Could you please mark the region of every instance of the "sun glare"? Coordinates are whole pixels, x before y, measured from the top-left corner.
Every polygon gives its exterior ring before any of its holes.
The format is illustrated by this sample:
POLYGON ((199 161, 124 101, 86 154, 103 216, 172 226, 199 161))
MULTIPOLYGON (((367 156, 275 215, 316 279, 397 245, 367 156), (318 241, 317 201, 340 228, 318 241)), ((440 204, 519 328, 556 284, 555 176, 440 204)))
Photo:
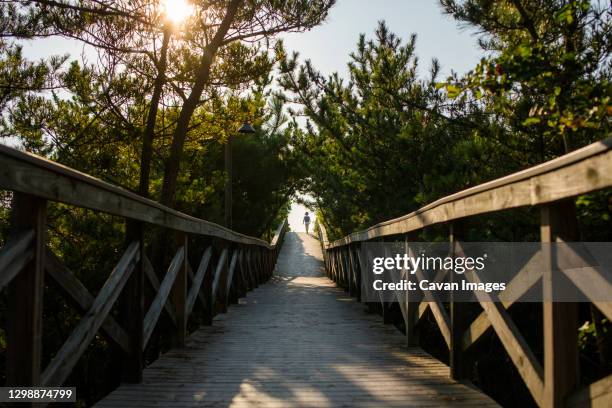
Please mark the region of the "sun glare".
POLYGON ((179 25, 190 16, 193 12, 193 5, 186 0, 162 0, 163 7, 164 13, 167 19, 175 25, 179 25))

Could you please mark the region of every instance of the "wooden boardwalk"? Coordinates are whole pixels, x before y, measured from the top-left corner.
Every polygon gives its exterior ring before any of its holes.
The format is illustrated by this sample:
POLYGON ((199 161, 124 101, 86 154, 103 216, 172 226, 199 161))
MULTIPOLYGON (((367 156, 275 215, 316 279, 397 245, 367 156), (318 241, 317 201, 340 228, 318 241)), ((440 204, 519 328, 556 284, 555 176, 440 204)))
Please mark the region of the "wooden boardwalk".
POLYGON ((174 350, 164 355, 145 370, 143 384, 123 385, 96 405, 100 407, 181 407, 205 406, 220 407, 234 406, 273 407, 350 407, 497 406, 492 400, 478 391, 450 380, 448 367, 418 348, 406 349, 404 337, 392 326, 384 325, 380 316, 365 313, 365 307, 348 296, 323 274, 322 256, 318 241, 305 233, 287 233, 274 276, 270 282, 257 288, 238 304, 230 307, 228 313, 217 317, 212 326, 202 328, 191 335, 185 348, 174 350))

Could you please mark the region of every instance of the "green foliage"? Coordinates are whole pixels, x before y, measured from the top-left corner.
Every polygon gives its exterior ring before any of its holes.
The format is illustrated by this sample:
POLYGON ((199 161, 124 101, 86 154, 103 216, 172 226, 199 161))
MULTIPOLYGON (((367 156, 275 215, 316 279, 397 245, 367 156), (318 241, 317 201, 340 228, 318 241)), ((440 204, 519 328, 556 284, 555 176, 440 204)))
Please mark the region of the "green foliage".
MULTIPOLYGON (((178 194, 177 208, 184 212, 218 223, 223 223, 224 210, 223 205, 225 178, 224 169, 224 151, 228 138, 232 137, 233 175, 232 186, 234 229, 250 235, 263 236, 273 229, 286 213, 286 208, 301 176, 294 164, 294 153, 289 147, 289 138, 281 126, 284 121, 283 106, 268 101, 269 93, 262 89, 254 92, 252 97, 244 98, 233 96, 213 98, 194 115, 201 126, 189 135, 185 148, 185 156, 178 194), (240 135, 236 131, 243 122, 249 120, 256 129, 256 134, 240 135)), ((155 194, 159 193, 163 168, 155 170, 159 177, 153 184, 155 194)))
MULTIPOLYGON (((578 329, 578 343, 579 347, 583 350, 592 345, 591 343, 596 342, 596 326, 594 322, 587 321, 578 329)), ((608 328, 606 319, 602 319, 600 323, 604 329, 604 333, 607 333, 608 328)))
MULTIPOLYGON (((14 101, 31 93, 49 89, 54 87, 53 78, 67 57, 54 57, 46 61, 32 62, 24 59, 21 46, 9 43, 4 40, 0 40, 0 111, 5 111, 14 101)), ((4 135, 0 132, 0 136, 4 135)))
POLYGON ((476 99, 513 131, 515 139, 524 141, 527 146, 539 153, 538 161, 546 160, 607 136, 610 132, 611 102, 612 89, 609 51, 611 46, 609 5, 583 0, 563 1, 521 0, 507 0, 495 2, 483 0, 469 0, 463 1, 441 0, 445 10, 459 21, 481 30, 480 43, 489 53, 472 71, 462 78, 450 78, 445 85, 449 98, 456 98, 460 95, 476 99))
POLYGON ((356 51, 350 55, 348 82, 334 75, 324 79, 308 61, 300 67, 296 55, 288 56, 282 48, 278 49, 281 74, 280 83, 302 107, 309 120, 304 130, 293 124, 293 144, 301 157, 299 164, 310 178, 303 188, 315 198, 332 237, 338 237, 381 221, 408 213, 433 200, 487 176, 489 163, 481 157, 487 152, 488 142, 464 122, 476 121, 479 112, 462 107, 447 107, 443 92, 437 84, 438 64, 433 60, 430 77, 421 81, 417 76, 417 59, 414 53, 416 37, 412 36, 405 44, 381 22, 372 41, 360 36, 356 51), (461 108, 467 113, 460 119, 456 118, 461 108))

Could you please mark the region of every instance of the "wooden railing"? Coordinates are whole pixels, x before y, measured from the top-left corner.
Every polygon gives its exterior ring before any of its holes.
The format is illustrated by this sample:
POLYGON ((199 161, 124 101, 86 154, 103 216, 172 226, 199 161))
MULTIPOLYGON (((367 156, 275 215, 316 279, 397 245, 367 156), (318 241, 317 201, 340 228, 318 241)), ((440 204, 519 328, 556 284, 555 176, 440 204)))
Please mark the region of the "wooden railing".
POLYGON ((183 346, 187 333, 187 324, 196 304, 200 302, 210 324, 216 312, 225 310, 229 304, 268 279, 272 273, 287 225, 286 220, 278 227, 271 243, 240 234, 215 224, 183 214, 120 188, 69 168, 33 155, 0 145, 0 188, 13 192, 12 217, 12 232, 5 245, 0 251, 0 290, 8 287, 9 297, 7 329, 7 385, 24 386, 58 386, 63 384, 96 335, 99 331, 123 352, 122 381, 139 383, 142 378, 143 354, 162 314, 166 314, 173 325, 171 336, 174 345, 183 346), (123 217, 127 223, 126 243, 121 258, 95 297, 48 247, 46 213, 48 200, 123 217), (77 306, 84 315, 45 369, 41 368, 41 340, 44 335, 44 324, 42 320, 44 279, 49 277, 61 288, 69 303, 77 306), (163 265, 152 265, 143 245, 145 228, 163 227, 166 235, 174 235, 175 253, 164 274, 159 274, 163 265), (152 299, 145 299, 145 286, 150 286, 156 294, 152 299), (192 238, 207 242, 203 247, 188 245, 192 238), (118 317, 110 313, 116 303, 121 303, 118 317), (191 268, 188 259, 200 259, 196 269, 191 268))
MULTIPOLYGON (((541 217, 540 233, 542 242, 579 241, 574 201, 576 196, 612 187, 612 139, 607 139, 543 164, 443 198, 405 216, 378 224, 330 243, 323 225, 318 226, 328 276, 358 298, 361 294, 360 244, 370 241, 416 241, 418 232, 432 225, 447 225, 450 242, 459 250, 462 234, 470 217, 522 207, 539 206, 541 217)), ((465 380, 468 376, 470 353, 481 338, 492 329, 507 352, 536 403, 543 407, 574 406, 608 406, 612 398, 612 375, 585 387, 579 387, 579 366, 577 334, 578 320, 577 303, 543 302, 543 363, 536 357, 510 316, 508 309, 539 282, 543 291, 552 291, 554 283, 550 271, 543 271, 525 286, 525 269, 513 279, 522 280, 522 291, 512 291, 512 281, 499 299, 484 299, 479 302, 482 310, 475 320, 469 321, 466 312, 467 303, 453 302, 445 304, 431 297, 422 302, 412 301, 408 293, 396 293, 406 328, 408 346, 418 345, 419 324, 430 309, 449 351, 451 377, 465 380)), ((612 322, 612 302, 601 302, 602 296, 612 297, 612 284, 594 269, 586 269, 583 274, 567 276, 582 291, 585 280, 600 282, 596 286, 599 293, 584 293, 601 312, 612 322)), ((384 318, 389 305, 384 303, 379 306, 384 318)))

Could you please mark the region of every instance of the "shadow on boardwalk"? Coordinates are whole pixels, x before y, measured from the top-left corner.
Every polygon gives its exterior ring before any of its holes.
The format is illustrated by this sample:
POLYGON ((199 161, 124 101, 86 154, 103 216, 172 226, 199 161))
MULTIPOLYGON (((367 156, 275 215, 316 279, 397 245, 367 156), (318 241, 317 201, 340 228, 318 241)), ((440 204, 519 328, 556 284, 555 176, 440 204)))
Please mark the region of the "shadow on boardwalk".
POLYGON ((494 402, 479 392, 449 379, 447 367, 418 348, 406 349, 403 336, 392 326, 383 325, 379 316, 367 314, 364 307, 346 294, 323 274, 322 256, 318 241, 306 233, 288 233, 280 255, 274 277, 266 284, 251 292, 226 314, 216 318, 212 326, 203 328, 192 334, 186 347, 169 352, 146 369, 143 384, 123 385, 97 405, 101 407, 182 407, 201 406, 298 407, 473 406, 495 406, 494 402))

